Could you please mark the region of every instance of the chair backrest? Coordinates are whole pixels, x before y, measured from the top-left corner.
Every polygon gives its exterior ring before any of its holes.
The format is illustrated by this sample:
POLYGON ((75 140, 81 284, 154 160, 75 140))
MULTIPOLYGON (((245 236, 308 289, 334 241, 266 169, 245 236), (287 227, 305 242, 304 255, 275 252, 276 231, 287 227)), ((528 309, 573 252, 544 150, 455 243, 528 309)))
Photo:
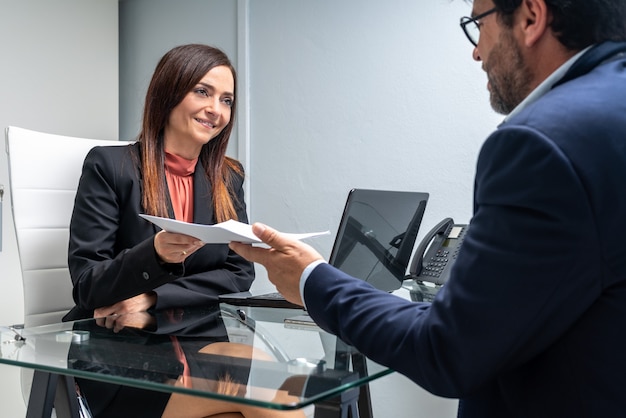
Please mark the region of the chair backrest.
POLYGON ((24 298, 24 325, 29 326, 42 325, 60 321, 63 315, 74 306, 72 298, 72 285, 67 264, 69 227, 77 187, 84 159, 90 149, 98 145, 126 145, 126 141, 98 140, 54 135, 11 126, 6 129, 6 147, 9 165, 9 179, 13 216, 22 275, 24 298))

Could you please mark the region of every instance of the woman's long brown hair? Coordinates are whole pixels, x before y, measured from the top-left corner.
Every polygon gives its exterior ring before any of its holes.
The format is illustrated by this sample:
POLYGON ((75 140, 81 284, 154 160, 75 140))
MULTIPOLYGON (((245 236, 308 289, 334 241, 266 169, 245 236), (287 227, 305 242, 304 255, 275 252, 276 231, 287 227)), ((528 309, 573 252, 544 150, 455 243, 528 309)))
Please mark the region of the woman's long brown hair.
MULTIPOLYGON (((141 160, 143 181, 142 204, 147 214, 168 217, 164 165, 165 157, 163 133, 171 112, 195 86, 209 70, 218 66, 226 66, 232 71, 236 98, 237 84, 236 72, 227 56, 220 49, 200 44, 189 44, 173 48, 162 57, 156 68, 147 91, 143 115, 142 130, 137 140, 141 143, 141 160)), ((213 197, 213 205, 217 223, 237 218, 234 200, 236 196, 234 191, 230 191, 232 174, 242 175, 242 169, 237 161, 225 156, 236 113, 236 99, 233 99, 232 109, 230 121, 220 134, 203 146, 199 158, 211 184, 213 197)))

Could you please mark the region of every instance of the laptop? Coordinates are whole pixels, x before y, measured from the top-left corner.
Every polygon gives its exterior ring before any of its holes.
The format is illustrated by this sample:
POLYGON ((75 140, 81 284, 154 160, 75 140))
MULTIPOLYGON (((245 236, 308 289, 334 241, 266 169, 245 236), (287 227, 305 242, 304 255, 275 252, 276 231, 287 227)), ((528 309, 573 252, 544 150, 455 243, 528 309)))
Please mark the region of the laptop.
MULTIPOLYGON (((368 282, 378 289, 391 292, 400 288, 405 278, 407 268, 426 206, 429 194, 419 192, 361 189, 351 189, 348 195, 329 260, 330 264, 350 275, 368 282)), ((220 302, 233 305, 244 306, 303 309, 302 307, 287 301, 278 291, 254 295, 251 291, 219 295, 220 302)))

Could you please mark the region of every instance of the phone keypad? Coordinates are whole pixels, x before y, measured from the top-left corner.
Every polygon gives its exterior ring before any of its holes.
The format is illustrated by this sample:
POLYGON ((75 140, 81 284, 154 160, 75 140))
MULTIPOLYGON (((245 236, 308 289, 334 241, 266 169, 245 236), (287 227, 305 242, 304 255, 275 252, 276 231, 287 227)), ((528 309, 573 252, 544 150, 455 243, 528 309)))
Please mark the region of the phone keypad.
POLYGON ((440 249, 435 255, 428 260, 423 267, 422 271, 419 275, 424 276, 434 277, 436 278, 440 276, 443 271, 449 260, 449 251, 440 249))

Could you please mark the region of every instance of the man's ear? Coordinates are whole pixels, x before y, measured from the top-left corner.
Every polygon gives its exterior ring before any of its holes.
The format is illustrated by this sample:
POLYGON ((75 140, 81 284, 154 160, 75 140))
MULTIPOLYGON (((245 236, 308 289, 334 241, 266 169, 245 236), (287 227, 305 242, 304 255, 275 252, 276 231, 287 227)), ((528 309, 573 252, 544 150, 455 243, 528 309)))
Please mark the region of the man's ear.
POLYGON ((524 44, 528 47, 530 47, 537 43, 545 34, 549 27, 551 17, 548 9, 545 0, 522 0, 519 10, 518 19, 519 24, 524 37, 524 44))

